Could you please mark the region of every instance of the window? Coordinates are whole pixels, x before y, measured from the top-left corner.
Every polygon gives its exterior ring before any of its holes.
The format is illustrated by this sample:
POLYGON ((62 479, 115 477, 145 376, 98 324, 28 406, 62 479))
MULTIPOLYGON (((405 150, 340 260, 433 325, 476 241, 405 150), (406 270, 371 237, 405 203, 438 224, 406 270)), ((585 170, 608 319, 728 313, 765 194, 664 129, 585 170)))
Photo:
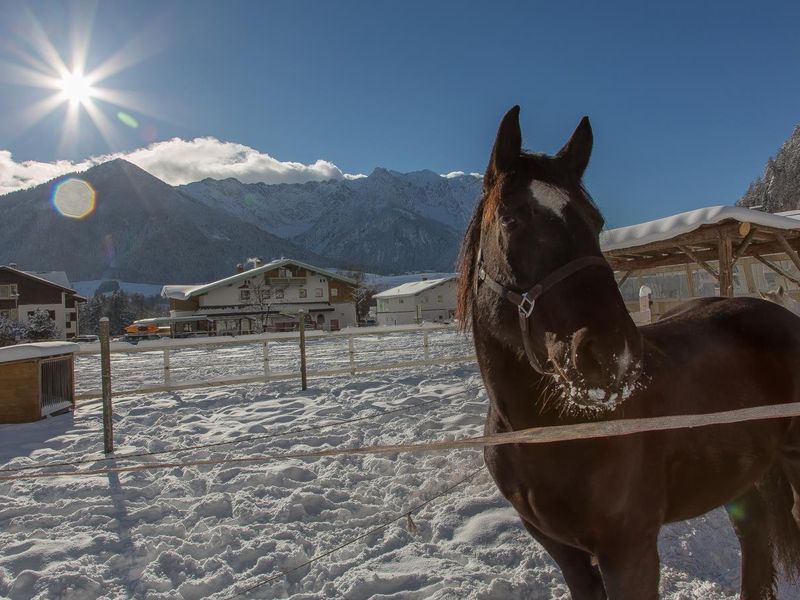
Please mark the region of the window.
POLYGON ((438 295, 437 298, 437 303, 441 303, 443 302, 443 298, 442 295, 438 295))
POLYGON ((15 299, 17 296, 17 284, 7 284, 3 285, 0 285, 0 299, 15 299))
POLYGON ((291 271, 287 268, 279 268, 278 271, 279 275, 278 276, 282 278, 287 278, 292 277, 292 275, 291 271))
POLYGON ((16 320, 17 317, 16 310, 10 309, 8 310, 0 310, 0 318, 3 318, 11 320, 16 320))
POLYGON ((323 289, 321 288, 315 288, 315 297, 321 298, 322 296, 323 298, 323 289))
POLYGON ((56 318, 56 314, 54 310, 48 310, 47 312, 51 320, 55 321, 56 318))
POLYGON ((404 303, 404 299, 403 298, 399 298, 398 300, 399 304, 403 304, 404 303))
POLYGON ((334 287, 330 289, 330 295, 333 297, 337 297, 338 295, 338 289, 334 287))
POLYGON ((239 290, 240 296, 240 302, 250 302, 251 297, 251 293, 249 288, 244 288, 239 290))
POLYGON ((283 299, 284 297, 284 290, 280 289, 279 289, 275 291, 275 298, 278 299, 283 299))
POLYGON ((302 298, 306 298, 307 296, 307 291, 305 288, 301 288, 300 290, 299 288, 299 297, 302 298))
POLYGON ((262 290, 263 298, 267 300, 271 299, 271 288, 267 287, 262 290))

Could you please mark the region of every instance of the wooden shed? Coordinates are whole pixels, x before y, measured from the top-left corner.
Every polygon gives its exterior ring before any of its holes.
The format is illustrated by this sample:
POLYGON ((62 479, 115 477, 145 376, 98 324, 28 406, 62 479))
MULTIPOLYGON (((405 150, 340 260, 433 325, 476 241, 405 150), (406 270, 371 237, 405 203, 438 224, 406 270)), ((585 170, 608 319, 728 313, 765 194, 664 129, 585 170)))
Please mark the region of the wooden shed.
POLYGON ((67 342, 40 342, 0 348, 0 423, 19 423, 35 421, 65 408, 74 407, 74 354, 79 348, 78 344, 67 342))
POLYGON ((733 206, 715 206, 695 210, 645 223, 604 231, 601 235, 601 250, 617 274, 620 287, 632 276, 659 273, 682 273, 685 277, 685 292, 679 297, 665 301, 654 295, 655 306, 654 317, 678 302, 710 294, 700 289, 698 272, 713 281, 716 295, 732 296, 736 293, 756 296, 760 290, 753 276, 754 264, 772 272, 796 288, 800 286, 800 255, 800 212, 774 214, 733 206))

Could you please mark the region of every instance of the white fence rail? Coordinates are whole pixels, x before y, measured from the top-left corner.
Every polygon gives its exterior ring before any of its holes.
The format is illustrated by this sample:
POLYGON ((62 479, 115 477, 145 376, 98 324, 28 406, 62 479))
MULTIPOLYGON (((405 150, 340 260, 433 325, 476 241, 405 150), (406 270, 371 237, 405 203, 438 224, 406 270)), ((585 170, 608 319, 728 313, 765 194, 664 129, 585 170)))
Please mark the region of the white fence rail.
MULTIPOLYGON (((113 393, 132 394, 300 378, 300 361, 299 334, 292 332, 251 335, 232 338, 206 338, 148 341, 135 345, 117 342, 110 345, 113 393)), ((419 326, 375 327, 334 332, 310 331, 306 333, 306 358, 308 378, 428 365, 471 361, 475 359, 471 338, 456 330, 455 326, 427 325, 419 326)), ((100 398, 100 344, 84 344, 76 356, 76 400, 100 398)))

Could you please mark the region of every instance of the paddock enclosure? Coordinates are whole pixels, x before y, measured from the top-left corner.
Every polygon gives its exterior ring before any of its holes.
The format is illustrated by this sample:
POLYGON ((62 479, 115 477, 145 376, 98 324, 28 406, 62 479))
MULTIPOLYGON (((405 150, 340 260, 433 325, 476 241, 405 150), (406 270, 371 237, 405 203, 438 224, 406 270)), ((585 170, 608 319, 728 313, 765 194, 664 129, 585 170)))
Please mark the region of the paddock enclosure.
MULTIPOLYGON (((525 531, 484 470, 480 450, 458 449, 437 453, 280 460, 258 465, 197 466, 84 477, 0 482, 0 595, 12 598, 292 598, 423 598, 446 599, 566 598, 567 590, 556 565, 525 531), (435 497, 476 471, 453 492, 435 497), (404 513, 434 497, 409 518, 404 513)), ((114 423, 117 459, 103 463, 102 406, 90 398, 79 400, 74 413, 26 425, 0 426, 0 476, 34 464, 84 460, 82 467, 120 466, 167 460, 251 457, 290 452, 462 438, 482 434, 486 403, 475 361, 467 361, 311 377, 308 390, 301 392, 298 378, 130 394, 115 390, 114 423)), ((729 600, 737 597, 739 559, 735 538, 721 509, 699 519, 666 527, 661 536, 663 598, 729 600)), ((144 351, 112 354, 114 385, 136 389, 147 383, 163 383, 163 350, 144 351)), ((171 366, 214 363, 220 377, 244 376, 236 367, 244 352, 262 372, 260 349, 233 345, 201 350, 196 345, 174 350, 171 366)), ((424 359, 423 331, 393 332, 371 335, 362 357, 366 364, 424 359)), ((456 355, 471 340, 447 329, 428 333, 430 358, 456 355)), ((272 372, 292 371, 298 362, 294 341, 269 343, 272 372)), ((85 393, 99 381, 97 356, 85 355, 76 358, 76 386, 85 393)), ((347 337, 329 346, 329 354, 349 367, 347 337)), ((318 348, 309 343, 309 364, 327 360, 322 339, 318 348)), ((783 599, 798 597, 795 589, 784 587, 783 599)))

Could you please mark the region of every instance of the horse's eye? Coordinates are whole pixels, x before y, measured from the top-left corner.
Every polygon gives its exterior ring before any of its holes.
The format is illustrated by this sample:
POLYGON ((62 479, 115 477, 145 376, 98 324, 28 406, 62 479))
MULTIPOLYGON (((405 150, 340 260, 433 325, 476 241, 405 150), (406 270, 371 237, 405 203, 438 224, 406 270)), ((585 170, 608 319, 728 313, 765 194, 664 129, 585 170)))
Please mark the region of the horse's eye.
POLYGON ((499 219, 502 227, 508 230, 512 230, 516 228, 518 224, 518 220, 514 216, 508 215, 501 215, 499 219))

